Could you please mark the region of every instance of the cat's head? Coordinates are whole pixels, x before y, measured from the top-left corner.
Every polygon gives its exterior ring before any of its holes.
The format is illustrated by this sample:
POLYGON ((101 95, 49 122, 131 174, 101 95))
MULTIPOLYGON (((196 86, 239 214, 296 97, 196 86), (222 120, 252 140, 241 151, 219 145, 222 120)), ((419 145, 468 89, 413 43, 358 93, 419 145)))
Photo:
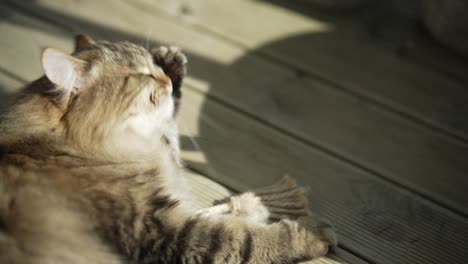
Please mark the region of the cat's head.
POLYGON ((126 42, 117 42, 113 43, 102 41, 95 42, 89 37, 80 34, 76 39, 76 51, 71 55, 56 49, 50 48, 45 49, 42 54, 42 64, 45 74, 47 85, 42 85, 40 92, 43 98, 49 99, 49 104, 56 108, 57 123, 60 127, 64 137, 82 147, 86 148, 91 146, 105 148, 110 151, 131 152, 137 152, 141 149, 150 148, 159 141, 163 132, 173 123, 174 113, 174 100, 172 94, 172 83, 170 78, 164 73, 163 69, 154 63, 151 54, 142 47, 126 42))

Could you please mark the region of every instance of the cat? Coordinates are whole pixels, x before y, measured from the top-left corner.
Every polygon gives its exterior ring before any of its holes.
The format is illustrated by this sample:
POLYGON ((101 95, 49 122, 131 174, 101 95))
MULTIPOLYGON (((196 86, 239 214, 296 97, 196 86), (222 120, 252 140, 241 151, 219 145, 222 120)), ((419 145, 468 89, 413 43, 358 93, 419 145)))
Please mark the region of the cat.
POLYGON ((81 34, 75 37, 75 50, 71 55, 49 47, 43 51, 41 61, 45 75, 25 87, 10 108, 1 116, 0 124, 0 264, 49 263, 88 263, 105 264, 138 263, 292 263, 324 256, 337 242, 333 228, 323 220, 309 212, 304 191, 288 176, 273 185, 231 197, 209 208, 196 208, 184 187, 184 167, 180 157, 176 118, 182 96, 181 87, 186 71, 187 58, 175 47, 158 47, 150 51, 129 42, 94 41, 91 37, 81 34))

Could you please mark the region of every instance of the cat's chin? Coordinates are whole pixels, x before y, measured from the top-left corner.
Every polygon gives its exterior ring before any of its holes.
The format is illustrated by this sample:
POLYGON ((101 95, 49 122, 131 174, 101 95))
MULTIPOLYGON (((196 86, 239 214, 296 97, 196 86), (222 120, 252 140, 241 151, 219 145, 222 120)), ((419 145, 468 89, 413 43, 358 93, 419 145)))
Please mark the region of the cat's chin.
POLYGON ((161 149, 165 147, 161 139, 166 131, 173 130, 176 124, 173 118, 173 103, 172 98, 165 98, 157 108, 150 112, 143 112, 138 115, 133 115, 129 118, 121 123, 114 126, 107 131, 111 131, 105 138, 102 147, 108 157, 121 160, 130 160, 153 159, 160 154, 161 149))

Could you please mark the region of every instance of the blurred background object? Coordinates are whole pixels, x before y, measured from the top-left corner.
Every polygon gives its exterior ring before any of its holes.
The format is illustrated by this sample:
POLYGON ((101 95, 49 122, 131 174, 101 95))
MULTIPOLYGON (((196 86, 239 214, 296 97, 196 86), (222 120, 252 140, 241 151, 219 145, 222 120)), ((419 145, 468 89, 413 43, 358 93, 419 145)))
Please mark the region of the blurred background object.
POLYGON ((468 58, 468 0, 390 0, 386 1, 382 0, 298 0, 326 10, 341 11, 355 11, 361 8, 370 7, 374 10, 370 12, 377 11, 375 7, 390 9, 389 11, 396 11, 398 15, 419 20, 436 41, 448 48, 459 53, 468 58))
POLYGON ((468 0, 424 0, 420 3, 422 4, 423 18, 425 24, 428 30, 434 37, 438 41, 445 46, 462 54, 466 57, 468 57, 468 0))

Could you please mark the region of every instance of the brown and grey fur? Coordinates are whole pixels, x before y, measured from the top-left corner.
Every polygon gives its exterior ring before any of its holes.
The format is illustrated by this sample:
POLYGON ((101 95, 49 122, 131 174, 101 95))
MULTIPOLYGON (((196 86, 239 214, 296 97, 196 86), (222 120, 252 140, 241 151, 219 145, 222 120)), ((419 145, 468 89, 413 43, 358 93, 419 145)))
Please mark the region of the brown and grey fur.
POLYGON ((79 35, 76 39, 76 50, 71 56, 57 50, 47 49, 43 52, 42 62, 46 75, 28 85, 19 95, 12 107, 3 116, 0 123, 0 258, 1 264, 54 263, 100 263, 291 263, 323 256, 330 246, 336 245, 336 238, 330 226, 307 214, 307 205, 303 190, 287 177, 275 185, 230 198, 226 202, 207 209, 199 209, 190 204, 190 198, 179 188, 183 183, 183 168, 179 155, 178 133, 175 119, 186 62, 185 56, 176 49, 163 47, 147 52, 141 47, 125 42, 95 42, 87 36, 79 35))

